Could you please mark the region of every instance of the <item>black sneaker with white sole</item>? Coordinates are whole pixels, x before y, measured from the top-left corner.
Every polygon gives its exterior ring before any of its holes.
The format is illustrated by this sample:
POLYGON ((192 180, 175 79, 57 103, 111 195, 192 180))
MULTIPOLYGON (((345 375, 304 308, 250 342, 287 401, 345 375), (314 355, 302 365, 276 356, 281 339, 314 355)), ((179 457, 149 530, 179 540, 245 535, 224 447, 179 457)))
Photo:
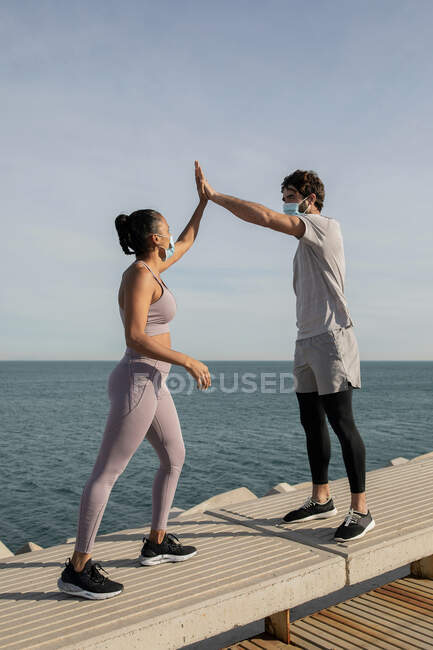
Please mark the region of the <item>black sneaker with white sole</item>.
POLYGON ((181 544, 178 537, 172 533, 165 533, 162 542, 158 544, 149 540, 148 538, 143 537, 144 544, 142 548, 139 560, 142 565, 148 566, 160 564, 166 562, 177 562, 184 561, 192 557, 197 553, 197 549, 193 546, 185 546, 181 544))
POLYGON ((288 512, 283 518, 283 522, 289 522, 304 521, 331 517, 337 514, 338 510, 334 505, 332 497, 331 497, 324 503, 315 502, 310 496, 300 508, 288 512))
POLYGON ((91 557, 88 559, 82 571, 76 572, 70 558, 68 557, 61 575, 58 579, 57 583, 59 590, 73 596, 79 596, 90 599, 106 599, 120 594, 124 589, 123 584, 111 580, 101 574, 98 569, 105 571, 100 563, 92 561, 91 557))
POLYGON ((351 508, 350 508, 348 513, 343 522, 337 529, 334 535, 334 540, 339 541, 348 541, 360 538, 366 534, 367 532, 375 527, 375 522, 369 510, 366 514, 355 511, 351 508))

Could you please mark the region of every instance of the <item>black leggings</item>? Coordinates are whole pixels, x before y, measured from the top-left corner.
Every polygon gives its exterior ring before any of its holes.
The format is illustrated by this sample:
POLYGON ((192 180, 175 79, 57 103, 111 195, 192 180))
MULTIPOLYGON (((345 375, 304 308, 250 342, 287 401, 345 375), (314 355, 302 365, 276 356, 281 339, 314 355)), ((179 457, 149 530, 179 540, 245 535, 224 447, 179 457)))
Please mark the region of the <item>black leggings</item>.
POLYGON ((349 389, 335 393, 318 396, 318 392, 296 393, 299 404, 301 423, 305 431, 307 440, 307 448, 313 484, 328 484, 328 468, 331 452, 331 444, 326 419, 326 415, 339 440, 350 486, 351 493, 360 493, 365 491, 365 445, 355 424, 352 412, 352 387, 349 383, 349 389))

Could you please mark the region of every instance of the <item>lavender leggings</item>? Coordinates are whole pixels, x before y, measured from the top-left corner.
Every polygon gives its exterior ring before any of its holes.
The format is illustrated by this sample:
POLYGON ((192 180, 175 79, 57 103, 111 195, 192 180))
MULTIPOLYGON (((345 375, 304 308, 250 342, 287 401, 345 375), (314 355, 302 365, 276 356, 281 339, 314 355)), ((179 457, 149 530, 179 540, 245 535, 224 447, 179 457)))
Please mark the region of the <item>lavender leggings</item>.
POLYGON ((160 458, 160 466, 154 478, 152 492, 152 529, 165 529, 168 517, 185 457, 185 449, 178 416, 173 399, 165 383, 171 364, 139 355, 128 347, 124 356, 111 372, 108 381, 108 393, 111 405, 98 455, 91 474, 84 487, 80 503, 78 527, 75 548, 79 552, 90 553, 112 488, 138 447, 146 436, 160 458))

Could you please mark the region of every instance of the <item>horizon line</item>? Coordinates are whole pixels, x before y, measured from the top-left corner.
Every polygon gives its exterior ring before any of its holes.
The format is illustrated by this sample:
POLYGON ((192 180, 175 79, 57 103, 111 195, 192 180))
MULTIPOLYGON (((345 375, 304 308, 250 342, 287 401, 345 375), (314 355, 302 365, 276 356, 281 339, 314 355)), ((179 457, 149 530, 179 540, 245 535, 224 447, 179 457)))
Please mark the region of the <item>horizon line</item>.
MULTIPOLYGON (((25 362, 44 362, 48 363, 65 362, 117 362, 121 359, 116 358, 114 359, 0 359, 0 361, 5 363, 12 362, 16 363, 25 362)), ((217 362, 293 362, 295 359, 203 359, 206 363, 217 362)), ((418 363, 433 362, 433 359, 361 359, 360 363, 379 362, 396 363, 403 362, 418 363)), ((172 363, 173 366, 180 365, 172 363)))

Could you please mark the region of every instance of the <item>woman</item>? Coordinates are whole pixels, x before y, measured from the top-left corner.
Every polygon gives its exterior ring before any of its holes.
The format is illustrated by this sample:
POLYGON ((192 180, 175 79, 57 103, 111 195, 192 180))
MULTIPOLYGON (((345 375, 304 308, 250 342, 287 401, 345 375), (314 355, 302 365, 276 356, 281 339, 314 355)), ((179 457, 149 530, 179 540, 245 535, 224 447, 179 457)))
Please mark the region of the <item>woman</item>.
POLYGON ((97 570, 103 566, 91 560, 92 548, 112 487, 146 435, 160 459, 160 466, 155 476, 152 491, 152 522, 149 537, 142 537, 144 542, 139 560, 144 565, 154 565, 162 562, 187 560, 197 553, 195 546, 182 546, 177 536, 165 532, 168 516, 185 456, 185 450, 179 420, 172 397, 166 385, 166 379, 172 364, 183 366, 195 379, 199 389, 207 389, 211 384, 210 374, 206 365, 186 354, 172 350, 168 323, 176 313, 176 303, 173 295, 158 275, 179 260, 192 245, 196 237, 207 200, 198 181, 197 163, 195 163, 196 180, 200 203, 174 246, 167 221, 161 214, 153 210, 139 210, 129 215, 120 215, 114 220, 124 254, 136 254, 136 260, 123 274, 118 295, 119 308, 125 331, 126 349, 124 356, 111 372, 108 382, 108 392, 111 406, 98 455, 81 497, 77 534, 73 556, 68 558, 58 582, 58 588, 66 593, 92 599, 105 599, 121 593, 124 585, 109 579, 97 570))

